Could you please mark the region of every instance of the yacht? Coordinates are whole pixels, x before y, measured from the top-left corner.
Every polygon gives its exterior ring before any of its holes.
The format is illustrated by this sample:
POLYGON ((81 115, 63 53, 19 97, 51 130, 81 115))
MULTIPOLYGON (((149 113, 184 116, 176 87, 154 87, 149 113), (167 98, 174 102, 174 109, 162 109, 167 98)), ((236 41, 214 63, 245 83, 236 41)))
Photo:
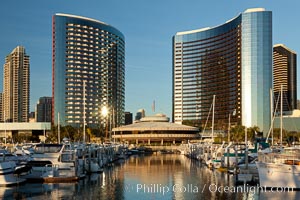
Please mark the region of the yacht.
POLYGON ((20 178, 21 177, 15 175, 15 173, 16 163, 13 161, 4 161, 0 162, 0 186, 8 186, 17 185, 22 183, 26 181, 26 179, 20 178))
POLYGON ((283 117, 282 113, 283 97, 283 87, 281 84, 280 102, 281 100, 280 119, 280 151, 272 153, 258 153, 258 160, 256 163, 258 169, 260 186, 262 187, 273 188, 273 187, 278 188, 300 189, 300 147, 293 147, 283 148, 282 144, 283 130, 283 120, 282 122, 283 117))
POLYGON ((104 151, 105 149, 101 146, 93 144, 92 144, 87 147, 87 149, 85 159, 85 169, 87 173, 96 173, 103 172, 103 163, 104 151))
POLYGON ((259 176, 260 186, 270 188, 274 187, 279 188, 281 187, 293 189, 300 189, 300 147, 290 147, 285 149, 281 152, 277 153, 267 153, 269 154, 261 153, 258 154, 258 161, 256 163, 258 170, 259 176))
POLYGON ((34 152, 31 156, 31 160, 27 162, 27 166, 30 166, 32 169, 30 174, 26 176, 27 179, 32 181, 53 182, 69 181, 73 180, 77 180, 85 176, 84 167, 84 160, 78 154, 75 148, 70 144, 45 144, 41 143, 34 146, 34 152))

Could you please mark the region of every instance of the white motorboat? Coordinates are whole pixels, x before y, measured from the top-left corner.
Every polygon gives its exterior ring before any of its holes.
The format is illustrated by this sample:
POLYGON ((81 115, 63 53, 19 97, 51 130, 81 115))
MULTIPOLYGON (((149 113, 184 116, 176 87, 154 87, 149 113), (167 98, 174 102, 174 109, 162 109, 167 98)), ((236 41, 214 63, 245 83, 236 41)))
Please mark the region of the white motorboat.
POLYGON ((27 180, 19 177, 14 174, 15 171, 16 163, 12 161, 2 161, 4 162, 0 162, 0 186, 6 186, 17 185, 26 181, 27 180))
POLYGON ((274 187, 275 188, 281 188, 300 189, 300 148, 296 147, 289 148, 285 148, 282 152, 278 153, 271 153, 267 154, 263 153, 259 153, 258 160, 256 163, 258 169, 259 175, 260 186, 270 188, 274 187))
POLYGON ((92 145, 94 144, 90 145, 89 145, 87 149, 87 154, 85 157, 85 169, 87 173, 96 173, 103 172, 103 161, 104 151, 103 147, 98 145, 92 145))
POLYGON ((275 153, 258 153, 258 162, 256 162, 257 168, 258 168, 260 185, 261 187, 274 188, 300 189, 300 147, 291 147, 282 149, 283 125, 282 121, 283 117, 282 113, 283 97, 283 86, 281 86, 281 93, 280 98, 281 102, 280 117, 280 146, 282 151, 275 153))
POLYGON ((34 152, 31 156, 31 160, 26 164, 32 168, 31 173, 25 178, 30 179, 48 178, 47 177, 53 178, 57 177, 58 178, 65 178, 66 180, 69 178, 76 180, 85 176, 84 165, 84 161, 76 156, 76 151, 71 144, 38 144, 34 146, 34 152))

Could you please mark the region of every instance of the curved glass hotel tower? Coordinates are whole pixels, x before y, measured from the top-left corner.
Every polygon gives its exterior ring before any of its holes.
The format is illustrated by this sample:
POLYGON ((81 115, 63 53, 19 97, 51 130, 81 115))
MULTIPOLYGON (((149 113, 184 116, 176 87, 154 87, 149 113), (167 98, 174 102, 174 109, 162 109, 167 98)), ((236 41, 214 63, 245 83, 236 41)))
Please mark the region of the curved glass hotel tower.
POLYGON ((223 24, 212 28, 205 28, 191 31, 179 32, 173 37, 173 119, 175 123, 185 123, 185 121, 190 121, 194 123, 204 125, 210 115, 208 124, 211 124, 213 95, 215 95, 215 102, 214 113, 215 127, 221 129, 227 129, 229 118, 231 118, 231 122, 244 125, 248 127, 257 126, 264 132, 269 131, 271 118, 270 107, 270 88, 272 88, 272 12, 261 8, 249 9, 223 24))
POLYGON ((109 120, 112 125, 117 126, 124 123, 125 95, 125 39, 122 33, 115 28, 107 24, 100 21, 84 17, 65 14, 55 14, 53 18, 53 83, 52 88, 53 102, 52 119, 54 124, 58 124, 58 112, 60 125, 71 125, 77 127, 85 125, 95 128, 109 120), (105 106, 109 111, 109 117, 101 115, 101 111, 105 106))

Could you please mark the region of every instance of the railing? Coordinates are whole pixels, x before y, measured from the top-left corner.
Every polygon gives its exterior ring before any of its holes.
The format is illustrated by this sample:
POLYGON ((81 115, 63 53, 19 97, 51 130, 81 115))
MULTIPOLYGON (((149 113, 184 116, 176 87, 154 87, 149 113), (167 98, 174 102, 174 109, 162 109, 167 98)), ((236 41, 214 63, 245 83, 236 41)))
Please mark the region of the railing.
POLYGON ((296 154, 292 155, 293 154, 275 153, 258 153, 258 160, 259 162, 270 163, 279 163, 291 165, 300 165, 300 154, 296 154))
POLYGON ((127 138, 169 138, 167 137, 172 138, 193 138, 197 136, 197 134, 123 134, 121 135, 114 135, 111 137, 116 138, 124 138, 122 139, 127 138))
POLYGON ((64 162, 74 162, 76 159, 75 151, 71 150, 72 151, 68 151, 62 152, 59 158, 59 161, 64 162))

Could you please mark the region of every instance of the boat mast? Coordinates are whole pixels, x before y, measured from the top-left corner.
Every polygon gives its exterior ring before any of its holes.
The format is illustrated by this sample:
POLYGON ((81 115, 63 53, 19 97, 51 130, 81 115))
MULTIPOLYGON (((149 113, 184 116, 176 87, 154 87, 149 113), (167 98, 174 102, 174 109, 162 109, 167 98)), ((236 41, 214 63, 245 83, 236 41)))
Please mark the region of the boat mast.
POLYGON ((272 136, 272 147, 274 146, 274 142, 273 129, 274 120, 273 113, 273 106, 274 108, 273 103, 273 92, 271 87, 270 90, 270 107, 271 113, 270 111, 271 117, 271 131, 270 129, 272 136))
POLYGON ((60 145, 60 115, 58 111, 58 142, 60 145))
POLYGON ((247 128, 245 125, 245 166, 247 170, 248 168, 248 143, 247 132, 247 128))
POLYGON ((213 141, 214 132, 214 117, 215 103, 215 95, 213 95, 213 105, 212 110, 213 108, 212 113, 212 143, 214 140, 213 141))
POLYGON ((86 94, 85 87, 86 82, 84 79, 83 84, 83 143, 85 143, 86 136, 86 132, 85 128, 86 120, 85 122, 86 118, 85 105, 85 99, 86 101, 85 96, 85 92, 86 94))
POLYGON ((4 119, 5 133, 5 148, 7 144, 7 135, 6 126, 6 122, 5 109, 4 110, 4 119))
POLYGON ((228 145, 230 141, 230 128, 231 124, 230 123, 231 114, 229 111, 229 115, 228 126, 228 134, 227 132, 228 138, 228 145))
POLYGON ((280 95, 281 100, 280 98, 281 103, 279 104, 281 104, 280 113, 280 147, 282 150, 282 144, 283 128, 283 85, 281 85, 281 91, 280 93, 281 97, 280 95))

